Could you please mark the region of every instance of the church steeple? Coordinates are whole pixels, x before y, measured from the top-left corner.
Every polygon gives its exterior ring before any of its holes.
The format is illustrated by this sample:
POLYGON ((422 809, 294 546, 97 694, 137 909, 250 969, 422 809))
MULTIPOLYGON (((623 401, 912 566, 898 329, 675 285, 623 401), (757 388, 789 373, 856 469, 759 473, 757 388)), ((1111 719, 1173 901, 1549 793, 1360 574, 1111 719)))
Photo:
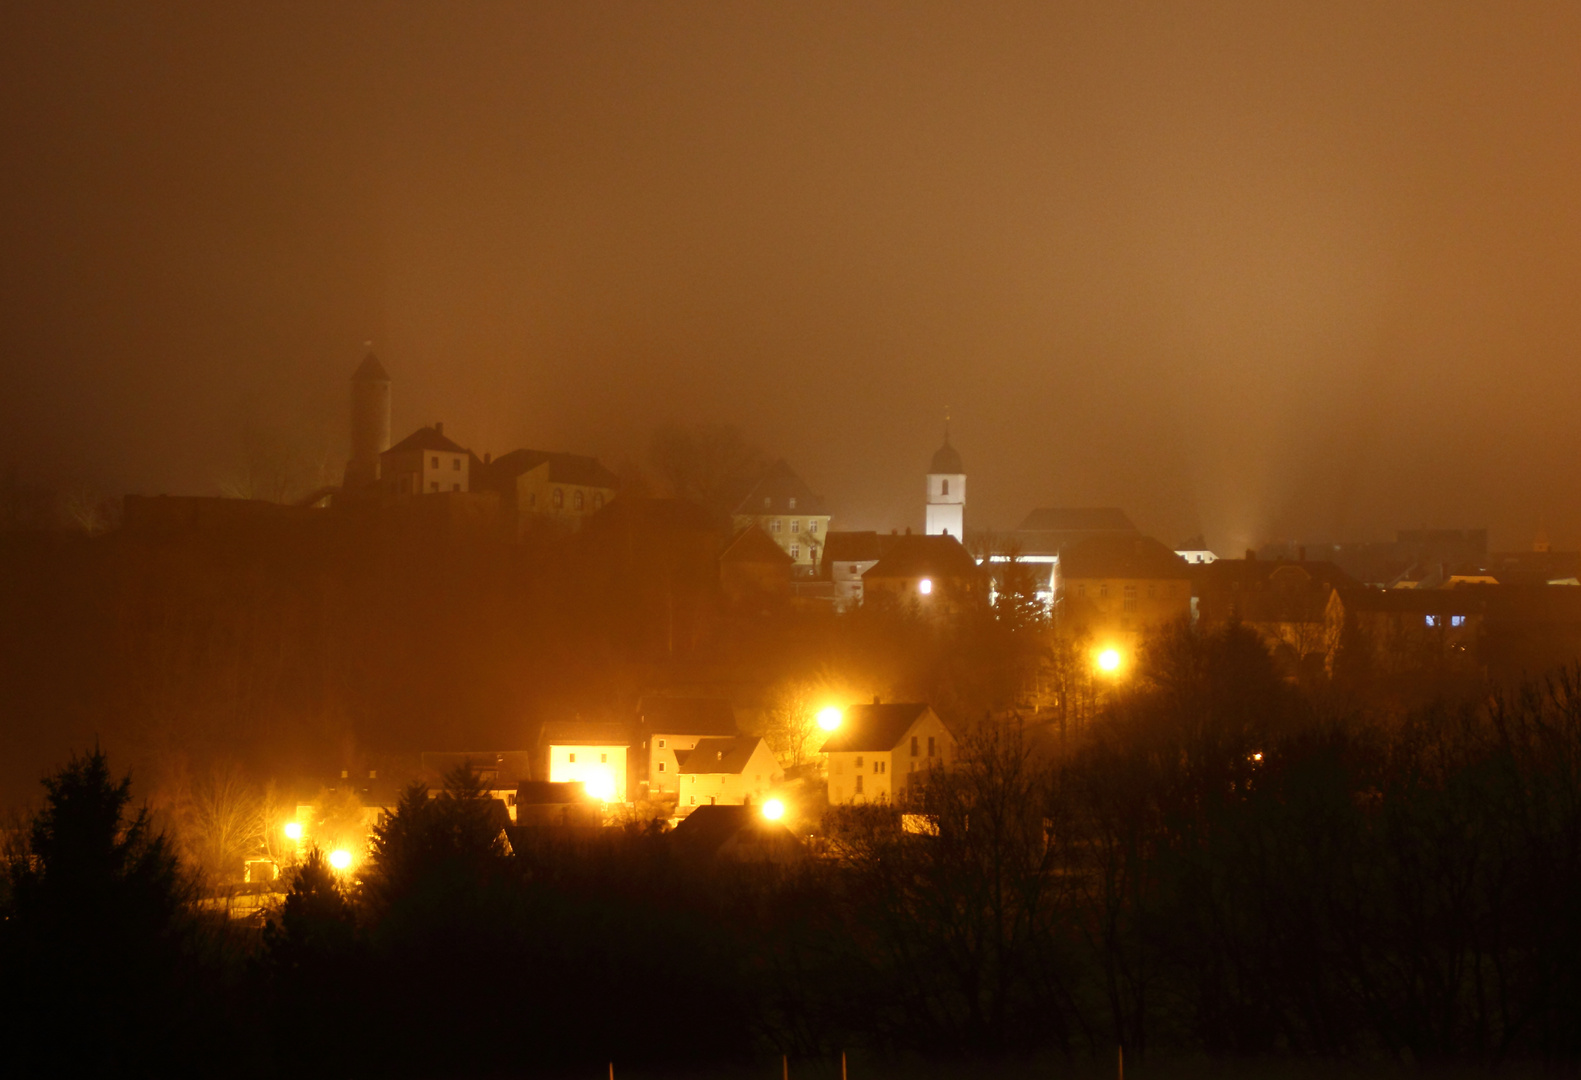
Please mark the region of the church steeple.
POLYGON ((947 415, 943 443, 933 456, 927 479, 926 534, 931 535, 950 535, 961 541, 964 533, 964 510, 966 479, 960 454, 951 443, 947 415))

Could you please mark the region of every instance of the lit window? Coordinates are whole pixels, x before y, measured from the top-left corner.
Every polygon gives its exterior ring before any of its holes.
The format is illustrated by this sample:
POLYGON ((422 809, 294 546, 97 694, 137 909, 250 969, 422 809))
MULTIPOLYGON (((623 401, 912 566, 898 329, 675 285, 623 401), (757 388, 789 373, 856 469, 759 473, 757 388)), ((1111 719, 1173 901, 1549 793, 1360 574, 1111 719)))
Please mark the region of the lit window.
POLYGON ((555 488, 552 493, 552 504, 553 508, 558 509, 562 508, 564 504, 564 494, 563 489, 555 488))
POLYGON ((1431 628, 1440 626, 1440 618, 1436 615, 1428 615, 1425 617, 1426 625, 1431 628))
POLYGON ((793 519, 790 523, 790 533, 798 533, 800 530, 800 525, 801 523, 799 519, 793 519))
POLYGON ((1456 627, 1464 626, 1466 616, 1462 615, 1453 615, 1451 618, 1451 626, 1456 627))
POLYGON ((771 521, 771 532, 778 533, 781 531, 781 523, 780 519, 776 518, 771 521))
POLYGON ((800 556, 800 546, 796 544, 792 544, 789 548, 789 554, 794 559, 798 559, 800 556))
POLYGON ((1126 611, 1132 611, 1136 610, 1137 602, 1137 586, 1134 584, 1127 584, 1123 586, 1123 609, 1126 611))
POLYGON ((607 763, 608 759, 607 753, 600 753, 600 763, 607 763))

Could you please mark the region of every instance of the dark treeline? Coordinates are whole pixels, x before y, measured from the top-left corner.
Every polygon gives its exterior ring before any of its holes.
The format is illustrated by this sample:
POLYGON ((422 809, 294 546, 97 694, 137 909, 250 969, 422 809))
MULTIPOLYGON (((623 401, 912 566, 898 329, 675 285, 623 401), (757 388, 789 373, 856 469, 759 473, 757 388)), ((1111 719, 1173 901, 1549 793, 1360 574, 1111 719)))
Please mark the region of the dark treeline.
POLYGON ((698 1068, 785 1054, 802 1063, 852 1049, 876 1057, 1050 1056, 1076 1068, 1123 1045, 1136 1063, 1174 1054, 1428 1064, 1581 1063, 1581 686, 1573 672, 1475 703, 1429 705, 1386 717, 1285 681, 1247 630, 1163 635, 1089 725, 1064 732, 1003 717, 976 726, 960 767, 934 776, 909 805, 832 810, 808 859, 779 867, 693 861, 655 829, 636 826, 584 841, 550 834, 509 849, 476 781, 454 773, 436 798, 414 787, 376 833, 368 860, 344 877, 313 856, 297 866, 285 907, 260 931, 218 925, 195 913, 185 872, 99 754, 78 760, 48 782, 46 803, 9 862, 0 948, 6 1046, 44 1062, 60 1052, 48 1020, 78 1018, 72 1055, 104 1072, 202 1072, 222 1052, 236 1071, 416 1075, 591 1075, 611 1059, 638 1067, 698 1068))

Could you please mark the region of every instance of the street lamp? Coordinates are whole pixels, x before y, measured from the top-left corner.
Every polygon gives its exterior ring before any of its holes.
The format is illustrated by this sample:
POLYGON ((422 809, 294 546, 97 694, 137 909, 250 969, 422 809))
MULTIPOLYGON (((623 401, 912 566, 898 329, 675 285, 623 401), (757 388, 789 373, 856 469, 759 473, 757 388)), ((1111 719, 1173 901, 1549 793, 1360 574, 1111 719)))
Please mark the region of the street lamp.
POLYGON ((345 872, 351 867, 352 861, 351 853, 344 849, 338 849, 329 854, 329 862, 334 869, 340 872, 345 872))
POLYGON ((1119 671, 1122 660, 1119 650, 1111 647, 1101 650, 1096 656, 1096 665, 1099 671, 1107 675, 1114 675, 1119 671))
POLYGON ((922 595, 926 596, 931 594, 933 590, 933 583, 930 578, 922 578, 918 583, 918 592, 922 595))
POLYGON ((817 714, 816 719, 819 727, 826 731, 833 731, 839 727, 843 719, 843 712, 838 706, 830 705, 820 710, 817 714))
POLYGON ((299 822, 294 821, 284 824, 284 834, 290 841, 300 843, 303 833, 302 825, 299 822))
POLYGON ((784 816, 785 810, 784 803, 778 799, 769 799, 762 805, 761 812, 764 818, 770 821, 778 821, 784 816))

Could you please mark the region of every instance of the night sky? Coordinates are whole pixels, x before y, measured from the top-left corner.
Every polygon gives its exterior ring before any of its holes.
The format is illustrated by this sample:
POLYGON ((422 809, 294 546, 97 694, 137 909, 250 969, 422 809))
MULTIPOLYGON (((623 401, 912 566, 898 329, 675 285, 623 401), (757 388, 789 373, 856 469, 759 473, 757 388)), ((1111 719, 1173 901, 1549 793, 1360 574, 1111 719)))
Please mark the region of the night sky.
POLYGON ((523 445, 640 460, 652 429, 665 422, 733 422, 829 497, 838 529, 921 525, 923 472, 948 410, 970 477, 968 527, 1010 528, 1034 505, 1119 505, 1167 543, 1201 530, 1224 553, 1264 538, 1375 538, 1409 526, 1491 526, 1496 547, 1525 547, 1542 519, 1559 546, 1581 542, 1576 486, 1581 390, 1581 4, 1072 4, 358 4, 23 4, 0 9, 0 365, 0 464, 35 482, 213 495, 247 425, 292 432, 342 453, 347 380, 369 339, 394 377, 396 436, 436 419, 479 454, 523 445))

